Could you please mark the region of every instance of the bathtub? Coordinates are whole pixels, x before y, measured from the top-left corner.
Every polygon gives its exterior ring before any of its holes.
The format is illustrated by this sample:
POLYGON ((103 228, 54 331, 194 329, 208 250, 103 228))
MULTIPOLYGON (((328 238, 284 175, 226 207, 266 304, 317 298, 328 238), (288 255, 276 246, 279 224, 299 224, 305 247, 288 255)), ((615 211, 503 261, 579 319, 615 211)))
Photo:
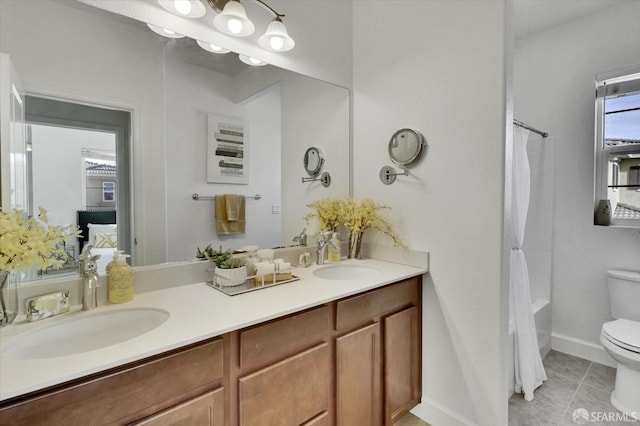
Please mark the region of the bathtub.
MULTIPOLYGON (((537 334, 541 357, 544 358, 551 349, 551 308, 549 300, 537 299, 532 304, 534 319, 536 324, 537 334)), ((509 325, 508 348, 508 391, 507 400, 514 393, 515 383, 514 345, 514 324, 510 321, 509 325)))

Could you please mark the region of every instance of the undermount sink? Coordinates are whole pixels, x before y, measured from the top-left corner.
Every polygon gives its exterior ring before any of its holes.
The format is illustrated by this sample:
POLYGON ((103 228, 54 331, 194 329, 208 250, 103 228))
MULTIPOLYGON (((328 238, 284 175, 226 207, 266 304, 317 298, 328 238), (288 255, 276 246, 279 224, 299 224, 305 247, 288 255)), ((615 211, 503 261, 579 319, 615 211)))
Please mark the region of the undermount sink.
POLYGON ((333 280, 358 280, 374 278, 380 274, 378 270, 372 267, 362 265, 348 264, 336 264, 327 266, 321 267, 313 272, 314 275, 319 278, 333 280))
POLYGON ((156 328, 169 319, 169 312, 160 309, 150 308, 130 308, 90 314, 67 320, 24 334, 9 342, 2 350, 2 355, 13 358, 30 359, 49 358, 76 354, 106 347, 140 336, 156 328))

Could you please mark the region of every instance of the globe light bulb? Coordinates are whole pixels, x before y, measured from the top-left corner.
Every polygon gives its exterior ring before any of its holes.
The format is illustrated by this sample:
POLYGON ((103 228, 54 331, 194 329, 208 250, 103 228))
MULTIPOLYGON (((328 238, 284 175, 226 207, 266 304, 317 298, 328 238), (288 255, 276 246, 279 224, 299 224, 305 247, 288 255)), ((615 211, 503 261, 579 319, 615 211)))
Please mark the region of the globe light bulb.
POLYGON ((275 37, 271 37, 270 42, 269 40, 270 45, 273 50, 280 50, 283 48, 284 44, 284 40, 280 37, 274 36, 275 37))
POLYGON ((213 44, 209 44, 210 47, 212 51, 219 52, 223 50, 225 50, 224 49, 218 46, 213 44))
POLYGON ((191 11, 192 9, 192 5, 190 1, 188 0, 174 0, 174 6, 176 10, 180 13, 184 15, 188 15, 191 11))
POLYGON ((251 57, 249 57, 250 62, 256 65, 261 63, 262 61, 258 59, 251 57))
POLYGON ((237 19, 230 19, 227 24, 229 31, 234 34, 238 34, 242 31, 243 25, 241 21, 237 19))

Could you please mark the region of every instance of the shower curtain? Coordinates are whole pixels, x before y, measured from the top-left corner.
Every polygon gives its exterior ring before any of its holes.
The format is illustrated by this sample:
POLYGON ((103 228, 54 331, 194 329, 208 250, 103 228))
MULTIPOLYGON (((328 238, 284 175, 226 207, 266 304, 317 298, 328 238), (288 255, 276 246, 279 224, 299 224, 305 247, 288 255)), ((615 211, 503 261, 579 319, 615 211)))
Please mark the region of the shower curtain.
POLYGON ((532 307, 527 264, 522 248, 529 204, 530 190, 530 171, 526 148, 529 131, 514 124, 513 160, 512 175, 512 207, 510 269, 510 317, 515 326, 515 352, 514 356, 515 364, 515 392, 524 393, 525 400, 529 401, 533 400, 533 391, 547 379, 541 359, 532 307))

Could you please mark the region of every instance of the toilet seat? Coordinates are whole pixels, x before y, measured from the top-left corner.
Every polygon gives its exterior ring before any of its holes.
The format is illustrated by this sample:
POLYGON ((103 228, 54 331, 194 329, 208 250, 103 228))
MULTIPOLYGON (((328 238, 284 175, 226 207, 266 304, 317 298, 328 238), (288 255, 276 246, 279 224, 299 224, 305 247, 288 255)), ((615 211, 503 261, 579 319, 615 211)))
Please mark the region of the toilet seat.
POLYGON ((640 354, 640 322, 623 319, 620 319, 603 324, 602 329, 603 337, 618 347, 640 354))

